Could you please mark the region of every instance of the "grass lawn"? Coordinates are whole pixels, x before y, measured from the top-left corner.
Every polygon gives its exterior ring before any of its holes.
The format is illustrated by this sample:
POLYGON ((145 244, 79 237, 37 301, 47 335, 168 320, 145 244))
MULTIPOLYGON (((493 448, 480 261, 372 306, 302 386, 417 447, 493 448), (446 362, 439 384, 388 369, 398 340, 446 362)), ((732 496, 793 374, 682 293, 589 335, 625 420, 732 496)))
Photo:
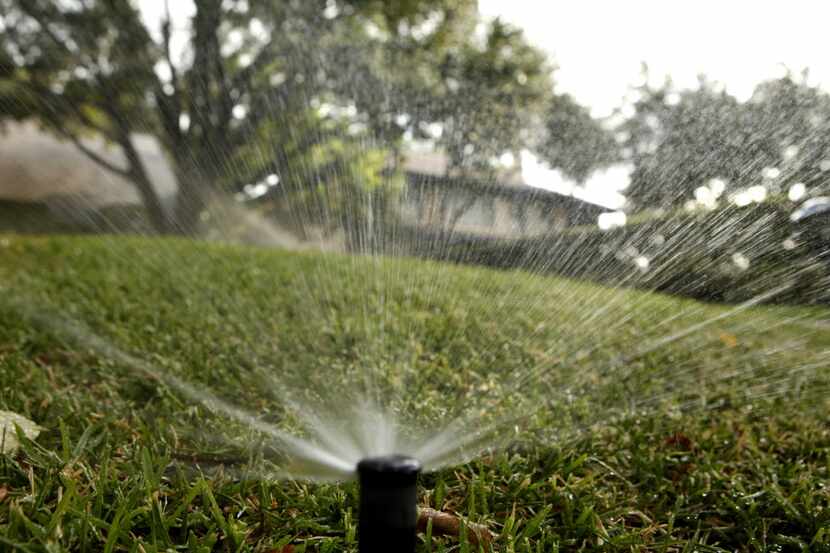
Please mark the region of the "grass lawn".
MULTIPOLYGON (((820 308, 720 306, 533 275, 423 262, 290 253, 188 242, 114 238, 24 238, 0 235, 0 409, 23 414, 45 430, 14 455, 0 455, 0 551, 356 551, 357 485, 256 479, 245 469, 246 433, 129 366, 136 360, 209 389, 276 425, 294 429, 296 421, 263 386, 271 374, 297 393, 294 401, 331 400, 359 391, 353 383, 368 374, 410 424, 438 431, 458 406, 491 418, 532 411, 509 448, 421 477, 420 505, 459 515, 467 522, 485 524, 498 536, 486 549, 497 551, 830 551, 830 337, 820 308), (529 376, 515 394, 508 394, 511 377, 529 376)), ((421 551, 477 551, 465 538, 423 535, 421 551)))

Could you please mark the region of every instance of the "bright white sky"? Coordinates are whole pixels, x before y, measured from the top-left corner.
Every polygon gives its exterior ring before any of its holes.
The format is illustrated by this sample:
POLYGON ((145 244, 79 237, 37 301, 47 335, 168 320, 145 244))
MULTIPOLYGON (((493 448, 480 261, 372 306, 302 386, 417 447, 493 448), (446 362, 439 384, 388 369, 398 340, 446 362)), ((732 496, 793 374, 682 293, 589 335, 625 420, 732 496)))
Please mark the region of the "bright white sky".
POLYGON ((667 74, 681 87, 694 86, 698 74, 702 72, 726 85, 727 91, 745 100, 758 82, 781 74, 784 64, 796 71, 808 66, 814 81, 830 86, 830 57, 828 53, 828 23, 830 19, 830 3, 825 0, 700 0, 693 2, 670 0, 583 0, 564 2, 549 0, 479 0, 480 12, 485 17, 499 17, 522 28, 531 42, 548 52, 560 67, 556 74, 557 92, 570 92, 582 103, 591 107, 596 115, 606 115, 621 102, 629 85, 640 81, 640 64, 645 61, 658 82, 667 74))
MULTIPOLYGON (((700 0, 693 2, 670 0, 575 0, 567 2, 548 0, 479 0, 480 13, 486 17, 498 17, 522 28, 530 41, 550 54, 559 67, 555 75, 556 91, 570 93, 596 116, 604 116, 623 103, 630 86, 642 82, 641 63, 647 62, 653 83, 660 84, 667 75, 680 87, 693 87, 700 72, 722 83, 731 94, 745 101, 759 82, 782 75, 785 66, 797 72, 809 67, 811 81, 830 89, 830 61, 827 24, 830 19, 830 3, 826 0, 700 0)), ((582 190, 562 180, 561 176, 525 156, 524 173, 529 184, 576 195, 611 207, 618 207, 623 199, 618 192, 627 182, 626 172, 618 169, 594 175, 582 190)))

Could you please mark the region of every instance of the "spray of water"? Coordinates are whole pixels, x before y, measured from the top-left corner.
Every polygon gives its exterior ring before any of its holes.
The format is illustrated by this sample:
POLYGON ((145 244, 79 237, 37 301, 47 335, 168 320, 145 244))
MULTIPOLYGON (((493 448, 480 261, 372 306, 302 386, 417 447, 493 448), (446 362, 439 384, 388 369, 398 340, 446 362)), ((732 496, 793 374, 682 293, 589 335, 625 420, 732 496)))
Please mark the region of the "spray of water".
MULTIPOLYGON (((198 196, 196 223, 187 226, 173 217, 176 228, 214 242, 247 244, 248 250, 158 237, 142 208, 124 213, 104 206, 100 189, 60 182, 48 204, 61 223, 101 235, 84 247, 66 244, 57 285, 34 267, 15 268, 16 239, 0 238, 5 307, 28 318, 32 325, 111 362, 135 377, 157 382, 209 413, 196 434, 233 447, 259 446, 273 455, 251 471, 264 477, 298 477, 328 480, 350 479, 360 458, 393 453, 412 455, 429 470, 461 462, 532 433, 559 441, 622 417, 757 403, 785 395, 806 402, 828 385, 827 303, 830 298, 828 247, 752 186, 762 168, 752 159, 734 168, 730 191, 706 169, 707 187, 685 208, 666 192, 620 226, 622 214, 570 196, 532 188, 479 153, 504 154, 503 138, 516 123, 513 109, 496 110, 497 100, 478 87, 437 83, 454 93, 438 99, 419 97, 409 76, 380 71, 368 80, 334 78, 360 74, 376 50, 356 42, 345 56, 338 48, 307 49, 310 41, 322 40, 318 28, 300 19, 280 56, 261 50, 277 66, 269 80, 273 86, 254 98, 239 96, 227 132, 250 139, 234 150, 199 151, 191 142, 171 150, 180 164, 190 159, 208 193, 201 195, 178 179, 179 206, 198 196), (178 347, 151 341, 140 343, 120 332, 119 317, 144 316, 120 287, 133 271, 158 286, 142 289, 159 307, 149 324, 163 334, 166 309, 189 314, 192 327, 170 332, 178 347), (187 355, 203 334, 233 342, 234 375, 211 375, 206 361, 187 355), (211 280, 230 275, 239 282, 232 291, 211 280), (262 260, 277 255, 291 265, 283 271, 262 260), (277 313, 262 298, 284 297, 277 313), (334 80, 326 94, 314 87, 334 80), (120 234, 144 234, 139 242, 120 234)), ((686 164, 682 148, 639 177, 662 190, 686 164)), ((55 153, 84 149, 112 164, 131 160, 110 155, 99 141, 63 142, 42 138, 55 153)), ((33 181, 55 180, 54 159, 26 168, 33 181)), ((124 171, 95 173, 102 190, 124 188, 124 171)), ((66 98, 54 90, 48 120, 71 115, 66 98)), ((180 113, 181 134, 213 113, 180 113)), ((145 138, 135 139, 145 157, 160 146, 145 138)), ((150 164, 163 180, 165 156, 156 155, 150 164)), ((782 174, 763 170, 770 191, 782 174)), ((521 117, 522 132, 546 134, 521 117)), ((47 231, 36 221, 26 228, 47 231)))

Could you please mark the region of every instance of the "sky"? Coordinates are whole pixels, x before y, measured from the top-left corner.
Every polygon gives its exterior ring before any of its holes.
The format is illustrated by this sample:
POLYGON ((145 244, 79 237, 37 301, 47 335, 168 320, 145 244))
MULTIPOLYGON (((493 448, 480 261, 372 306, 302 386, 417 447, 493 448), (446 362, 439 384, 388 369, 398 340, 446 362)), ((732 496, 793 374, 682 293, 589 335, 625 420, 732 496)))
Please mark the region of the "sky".
MULTIPOLYGON (((658 85, 668 76, 680 88, 694 87, 701 72, 723 84, 727 91, 742 101, 748 99, 758 82, 785 74, 786 67, 796 72, 809 67, 810 82, 830 89, 830 58, 827 39, 830 3, 825 0, 752 1, 740 0, 701 0, 694 2, 670 0, 479 0, 479 12, 487 18, 498 17, 523 29, 529 41, 547 52, 558 66, 555 76, 556 93, 569 93, 598 117, 608 116, 616 107, 623 106, 631 86, 643 83, 642 63, 647 63, 651 82, 658 85)), ((576 187, 526 153, 523 157, 523 173, 528 184, 574 195, 613 208, 622 206, 624 189, 628 181, 626 168, 619 167, 597 173, 582 187, 576 187)))
POLYGON ((700 72, 724 84, 729 92, 742 100, 748 98, 757 82, 781 75, 785 65, 797 71, 809 66, 813 82, 830 85, 830 59, 827 40, 830 3, 825 0, 752 1, 738 0, 701 0, 694 2, 670 0, 570 0, 479 0, 480 13, 486 17, 499 17, 522 28, 530 41, 547 52, 560 68, 556 71, 557 92, 568 92, 599 116, 608 115, 614 107, 619 106, 630 85, 642 82, 640 67, 644 61, 658 83, 668 74, 681 87, 693 87, 700 72))

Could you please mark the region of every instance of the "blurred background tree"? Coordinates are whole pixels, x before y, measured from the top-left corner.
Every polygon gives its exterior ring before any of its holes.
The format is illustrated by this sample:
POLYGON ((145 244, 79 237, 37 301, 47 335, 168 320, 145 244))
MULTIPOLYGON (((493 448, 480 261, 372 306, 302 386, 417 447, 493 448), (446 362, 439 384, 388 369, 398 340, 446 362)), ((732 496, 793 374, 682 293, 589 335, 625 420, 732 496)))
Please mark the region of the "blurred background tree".
POLYGON ((43 0, 0 0, 0 118, 39 121, 47 130, 71 142, 96 163, 136 185, 156 231, 194 233, 211 194, 240 190, 247 184, 278 175, 280 185, 291 191, 318 190, 336 177, 340 186, 377 188, 380 171, 397 168, 404 139, 432 139, 449 157, 449 170, 484 175, 503 152, 519 152, 529 141, 552 97, 552 67, 542 52, 528 44, 520 31, 499 21, 481 23, 475 0, 409 0, 401 3, 360 0, 325 0, 273 2, 204 0, 195 3, 184 47, 176 48, 170 10, 153 29, 130 0, 90 0, 79 4, 43 0), (178 193, 173 209, 163 206, 135 145, 135 133, 151 134, 164 147, 177 181, 178 193), (88 146, 88 137, 101 137, 119 150, 123 163, 115 163, 88 146))
POLYGON ((477 34, 454 49, 449 50, 438 63, 439 81, 432 94, 430 115, 441 131, 437 142, 445 149, 449 162, 449 170, 463 175, 468 174, 486 175, 493 167, 494 161, 507 151, 517 157, 519 152, 531 144, 546 105, 553 93, 552 68, 544 54, 525 40, 520 30, 496 20, 479 29, 477 34))
POLYGON ((552 167, 559 168, 563 174, 579 183, 584 183, 593 172, 610 166, 622 160, 620 148, 615 139, 614 131, 608 123, 592 117, 588 109, 580 105, 568 93, 551 98, 544 113, 542 138, 534 148, 535 152, 552 167))
MULTIPOLYGON (((157 30, 146 27, 137 8, 127 0, 92 0, 80 4, 58 3, 47 0, 1 0, 0 117, 38 120, 46 129, 72 142, 97 164, 135 184, 157 232, 194 232, 210 193, 241 186, 258 172, 279 170, 287 184, 293 176, 308 176, 309 186, 319 186, 319 175, 332 172, 331 156, 318 156, 329 168, 308 167, 309 156, 300 156, 293 168, 287 152, 317 149, 331 134, 332 126, 316 108, 329 96, 343 99, 344 68, 325 64, 348 37, 345 22, 377 23, 387 29, 403 29, 451 3, 412 1, 400 3, 372 2, 226 2, 206 0, 196 3, 184 52, 175 53, 172 42, 173 29, 169 11, 157 30), (165 210, 134 146, 135 132, 154 135, 167 153, 178 181, 178 195, 174 210, 165 210), (124 164, 117 164, 99 155, 83 140, 91 135, 102 137, 119 148, 124 164), (273 163, 250 163, 251 155, 238 154, 238 149, 254 150, 259 140, 259 152, 273 156, 273 163)), ((354 158, 366 155, 371 162, 358 165, 374 173, 383 168, 371 148, 344 148, 342 141, 361 143, 366 133, 354 126, 351 133, 341 133, 331 150, 349 158, 346 166, 355 167, 354 158)), ((345 173, 340 181, 355 176, 345 173)))
POLYGON ((797 78, 790 73, 781 78, 760 83, 748 101, 742 103, 726 92, 722 86, 701 77, 696 89, 679 91, 669 81, 658 87, 644 85, 636 89, 638 98, 634 105, 634 112, 619 125, 616 131, 622 135, 623 158, 632 165, 631 184, 625 193, 633 209, 662 206, 680 206, 693 199, 698 188, 706 186, 713 178, 724 182, 726 193, 757 185, 764 185, 772 196, 783 194, 791 184, 802 183, 812 194, 827 190, 822 173, 830 168, 830 95, 808 84, 806 75, 797 78))
POLYGON ((133 183, 140 194, 153 225, 160 231, 168 230, 169 221, 135 146, 133 133, 148 131, 154 124, 148 116, 148 92, 161 93, 161 83, 153 72, 154 57, 153 46, 133 7, 125 0, 87 3, 84 7, 70 6, 42 0, 1 0, 0 5, 2 24, 0 38, 0 80, 0 117, 19 119, 35 119, 58 136, 71 142, 94 162, 133 183), (120 164, 113 163, 88 146, 83 139, 91 134, 99 135, 118 147, 124 162, 120 164))
POLYGON ((782 186, 802 183, 807 191, 815 195, 830 192, 826 174, 830 167, 830 94, 810 84, 808 72, 797 75, 788 72, 784 77, 761 83, 755 90, 753 96, 744 108, 747 125, 746 132, 757 144, 752 153, 781 170, 780 182, 782 186))
POLYGON ((714 177, 733 181, 739 177, 745 169, 743 165, 745 141, 740 105, 734 98, 707 80, 701 79, 697 89, 685 91, 675 91, 670 81, 656 88, 645 85, 637 89, 640 98, 634 103, 635 113, 619 127, 624 136, 623 149, 633 167, 630 186, 626 191, 628 201, 639 207, 677 206, 694 197, 694 191, 714 177))

